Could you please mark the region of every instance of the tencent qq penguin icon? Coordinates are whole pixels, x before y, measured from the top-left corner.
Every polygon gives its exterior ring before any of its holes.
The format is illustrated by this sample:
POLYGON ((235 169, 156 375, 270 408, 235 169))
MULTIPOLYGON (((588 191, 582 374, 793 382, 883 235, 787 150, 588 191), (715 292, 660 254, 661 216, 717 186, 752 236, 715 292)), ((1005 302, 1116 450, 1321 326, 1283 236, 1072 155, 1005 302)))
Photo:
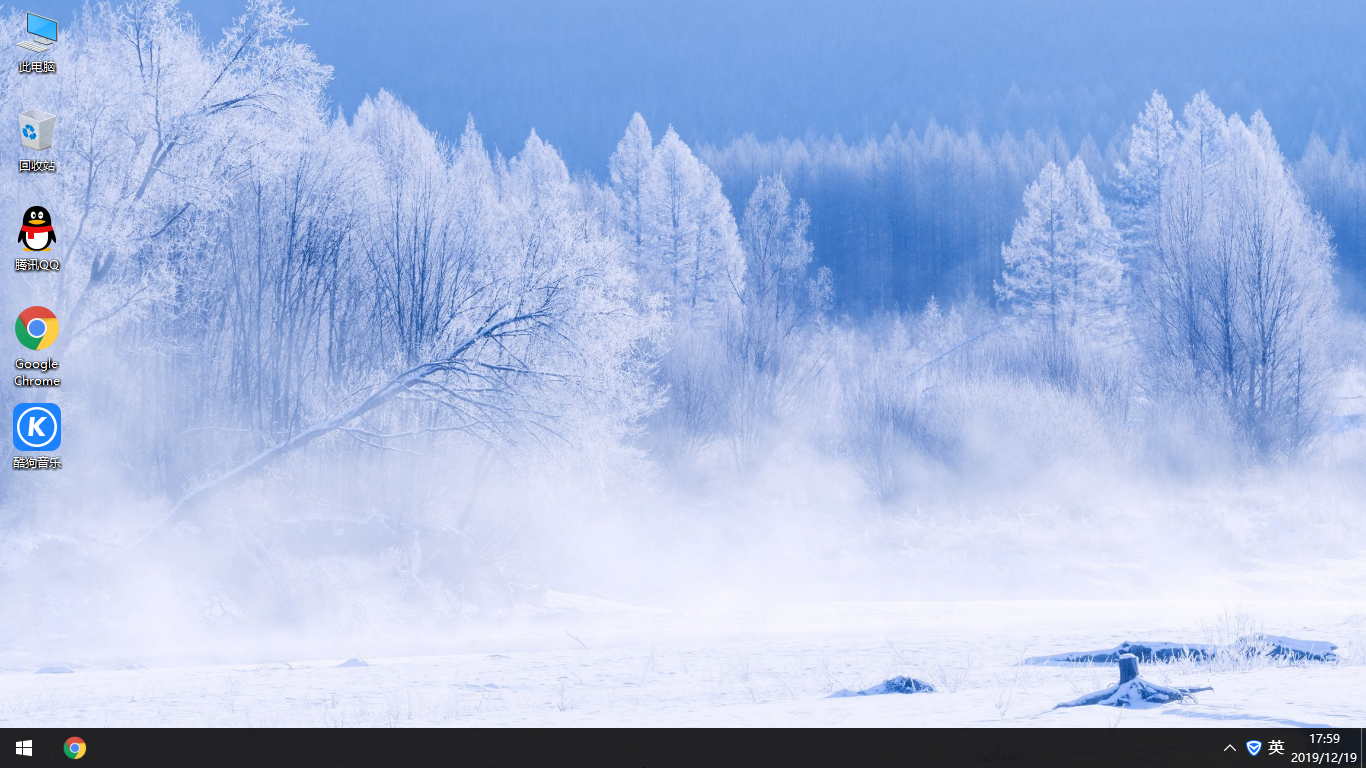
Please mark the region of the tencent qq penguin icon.
POLYGON ((20 403, 14 407, 12 436, 14 448, 20 451, 51 451, 59 447, 61 442, 61 412, 59 407, 50 403, 20 403))

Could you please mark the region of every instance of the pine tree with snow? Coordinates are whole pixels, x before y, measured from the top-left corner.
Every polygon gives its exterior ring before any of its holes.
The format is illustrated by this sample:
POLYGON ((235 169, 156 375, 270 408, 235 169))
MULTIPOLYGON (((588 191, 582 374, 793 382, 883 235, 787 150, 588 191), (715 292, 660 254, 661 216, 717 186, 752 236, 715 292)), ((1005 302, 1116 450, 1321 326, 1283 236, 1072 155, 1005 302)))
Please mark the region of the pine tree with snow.
POLYGON ((1116 222, 1125 239, 1126 248, 1131 259, 1138 260, 1151 252, 1156 234, 1156 221, 1162 202, 1163 178, 1173 165, 1179 140, 1172 111, 1163 95, 1155 91, 1131 131, 1127 162, 1116 164, 1120 200, 1117 209, 1116 222))
POLYGON ((722 318, 733 304, 742 286, 745 266, 734 216, 716 175, 698 160, 670 126, 654 152, 660 171, 649 198, 652 204, 650 220, 652 253, 647 271, 653 285, 669 296, 671 309, 681 322, 706 325, 722 318))
POLYGON ((638 112, 633 115, 625 133, 609 161, 610 181, 620 203, 623 227, 627 235, 633 262, 639 264, 646 249, 650 233, 651 195, 657 188, 660 169, 656 161, 651 134, 642 116, 638 112))
POLYGON ((1041 325, 1053 333, 1076 332, 1093 336, 1115 331, 1122 287, 1122 267, 1117 257, 1118 239, 1092 178, 1081 161, 1074 158, 1065 172, 1049 162, 1024 193, 1025 216, 1018 221, 1009 244, 1001 249, 1006 270, 995 287, 998 297, 1016 317, 1031 325, 1041 325))
POLYGON ((651 147, 649 127, 637 112, 609 162, 613 190, 621 207, 622 226, 646 295, 661 295, 678 325, 716 326, 735 306, 744 282, 745 261, 734 216, 716 175, 700 161, 670 126, 657 146, 651 147))

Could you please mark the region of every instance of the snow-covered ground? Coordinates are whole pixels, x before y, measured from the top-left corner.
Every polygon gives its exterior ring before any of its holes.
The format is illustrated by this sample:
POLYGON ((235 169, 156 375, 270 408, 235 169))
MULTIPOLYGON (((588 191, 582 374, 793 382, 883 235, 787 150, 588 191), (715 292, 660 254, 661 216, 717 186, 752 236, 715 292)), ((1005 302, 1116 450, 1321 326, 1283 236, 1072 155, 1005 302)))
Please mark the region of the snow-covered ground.
POLYGON ((321 659, 245 657, 234 663, 192 666, 135 659, 112 661, 10 659, 0 674, 0 726, 638 726, 661 725, 756 726, 1357 726, 1366 720, 1366 600, 1315 602, 1175 602, 991 601, 786 604, 756 608, 737 605, 666 611, 552 593, 516 620, 455 632, 439 655, 366 657, 369 666, 337 667, 345 658, 321 659), (1208 641, 1253 625, 1269 633, 1330 641, 1340 646, 1338 664, 1255 664, 1246 669, 1148 664, 1140 672, 1155 683, 1214 687, 1191 702, 1138 711, 1096 706, 1054 710, 1054 705, 1116 682, 1115 667, 1043 667, 1018 664, 1025 656, 1109 647, 1126 640, 1208 641), (937 686, 935 693, 826 699, 834 690, 863 688, 895 675, 911 675, 937 686), (39 667, 61 664, 72 673, 37 673, 39 667))

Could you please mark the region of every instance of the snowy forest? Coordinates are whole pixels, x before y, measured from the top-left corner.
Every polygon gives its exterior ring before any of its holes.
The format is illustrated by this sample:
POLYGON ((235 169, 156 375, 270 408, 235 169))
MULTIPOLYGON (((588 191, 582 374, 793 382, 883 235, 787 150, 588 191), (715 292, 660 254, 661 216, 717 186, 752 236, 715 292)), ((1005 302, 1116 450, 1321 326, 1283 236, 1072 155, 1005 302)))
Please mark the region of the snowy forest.
POLYGON ((1205 582, 1209 569, 1361 558, 1365 464, 1366 162, 1344 141, 1315 135, 1301 157, 1287 157, 1263 114, 1227 114, 1204 92, 1152 95, 1122 134, 1071 144, 1047 129, 987 136, 934 124, 851 141, 838 136, 691 144, 669 125, 623 113, 621 141, 597 168, 571 173, 550 136, 531 131, 514 152, 485 145, 476 113, 459 136, 439 136, 396 96, 382 90, 348 114, 326 99, 331 69, 292 35, 299 20, 276 0, 254 0, 222 35, 205 34, 170 0, 91 5, 62 32, 57 74, 0 78, 9 115, 36 107, 58 116, 52 174, 23 174, 0 191, 9 212, 39 203, 54 213, 61 272, 5 278, 6 306, 46 305, 57 313, 63 469, 0 477, 0 605, 26 622, 0 621, 0 647, 195 647, 273 632, 351 638, 431 634, 543 605, 548 590, 622 601, 677 600, 742 589, 843 597, 1104 596, 1121 583, 1138 591, 1205 582))

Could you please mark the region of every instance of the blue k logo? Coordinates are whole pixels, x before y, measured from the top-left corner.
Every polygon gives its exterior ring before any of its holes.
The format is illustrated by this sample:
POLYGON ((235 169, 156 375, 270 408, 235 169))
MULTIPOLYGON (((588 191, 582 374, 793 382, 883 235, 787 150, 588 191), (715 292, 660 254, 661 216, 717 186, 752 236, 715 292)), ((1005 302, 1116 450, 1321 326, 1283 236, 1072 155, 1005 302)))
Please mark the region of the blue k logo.
POLYGON ((12 436, 14 448, 20 451, 49 451, 57 449, 61 442, 61 412, 58 406, 48 403, 20 403, 14 407, 12 436))

